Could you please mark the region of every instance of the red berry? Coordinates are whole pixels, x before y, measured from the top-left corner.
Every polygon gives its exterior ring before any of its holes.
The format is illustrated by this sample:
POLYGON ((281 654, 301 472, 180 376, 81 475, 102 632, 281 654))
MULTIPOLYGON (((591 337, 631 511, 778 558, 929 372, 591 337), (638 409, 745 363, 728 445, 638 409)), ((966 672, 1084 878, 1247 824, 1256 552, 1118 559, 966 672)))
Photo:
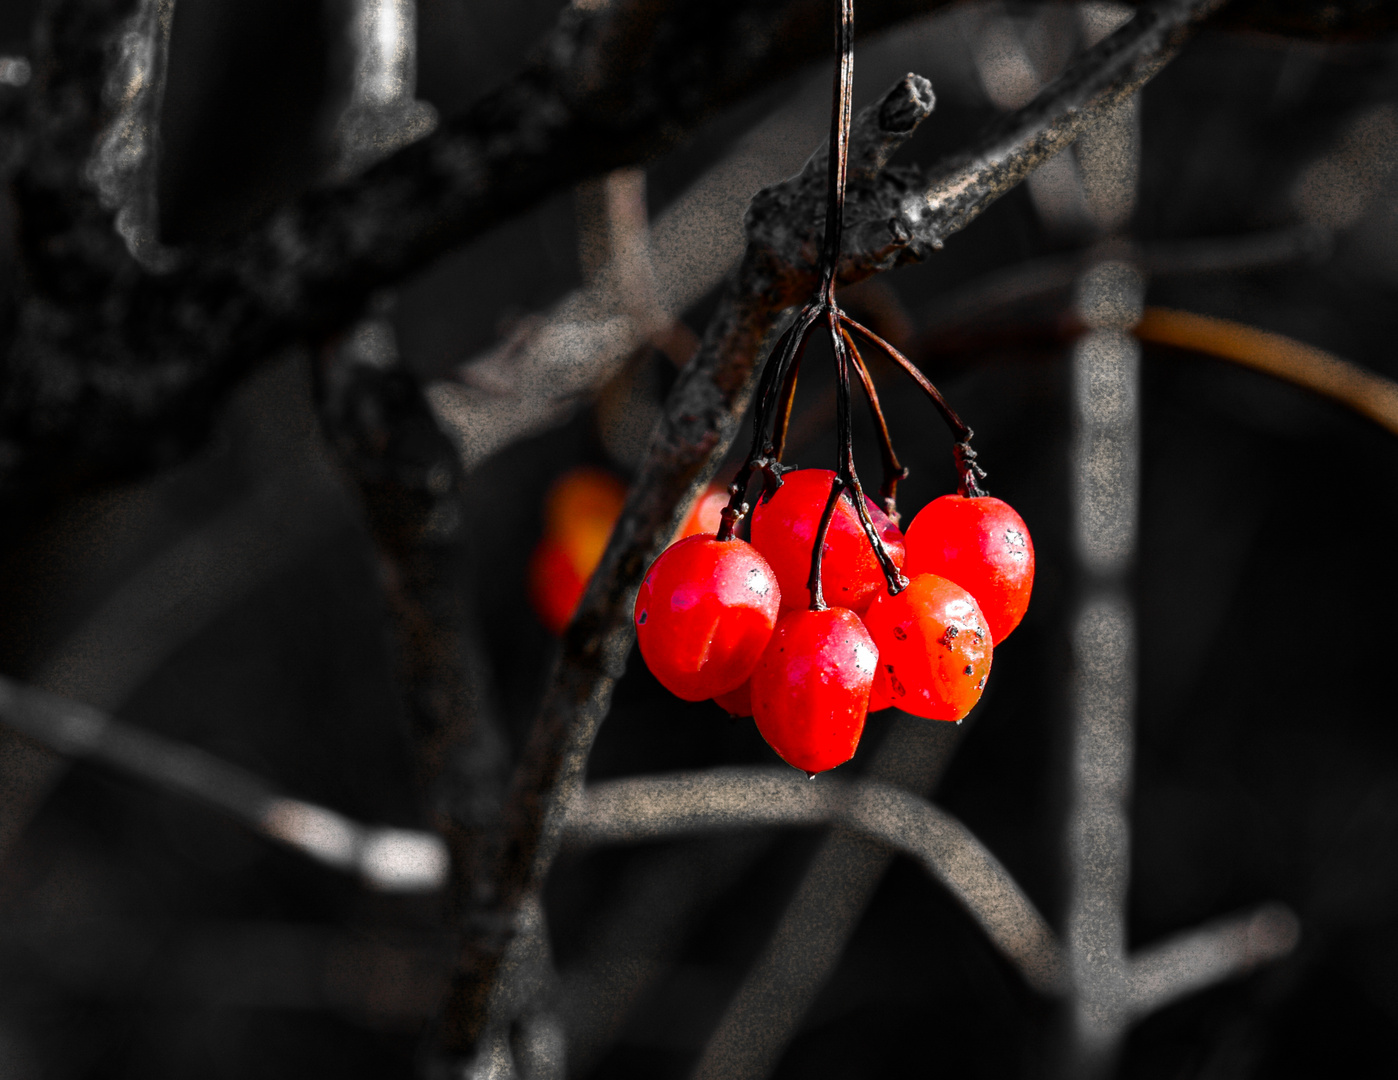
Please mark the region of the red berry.
MULTIPOLYGON (((781 487, 767 500, 759 500, 752 513, 751 536, 753 545, 765 556, 777 574, 782 591, 783 610, 810 607, 808 583, 815 535, 836 474, 829 470, 809 469, 786 473, 781 487)), ((887 590, 883 572, 864 532, 853 503, 846 492, 837 505, 828 530, 823 556, 822 583, 826 603, 863 612, 876 594, 887 590)), ((903 534, 882 511, 866 498, 871 519, 896 565, 901 567, 905 558, 903 534)))
POLYGON ((933 574, 914 575, 908 587, 896 596, 880 595, 874 601, 863 619, 878 650, 879 660, 875 686, 897 709, 930 719, 961 720, 980 699, 992 662, 992 639, 980 609, 970 593, 957 584, 933 574))
POLYGON ((561 635, 569 623, 585 589, 587 579, 579 573, 563 545, 548 536, 538 543, 532 555, 527 569, 528 591, 531 604, 545 628, 555 635, 561 635))
POLYGON ((696 503, 680 534, 680 538, 696 535, 715 536, 721 523, 721 513, 729 500, 729 494, 724 488, 711 485, 696 503))
POLYGON ((956 582, 975 597, 986 619, 994 644, 999 645, 1019 624, 1029 604, 1034 572, 1034 552, 1028 529, 1016 510, 998 498, 945 495, 928 504, 915 517, 906 535, 907 560, 904 572, 909 576, 932 573, 956 582))
POLYGON ((821 611, 799 610, 782 616, 751 678, 751 694, 754 716, 760 733, 784 761, 809 773, 822 772, 843 763, 854 755, 863 727, 879 652, 858 616, 846 608, 830 608, 821 611))
POLYGON ((876 677, 870 693, 868 712, 873 713, 892 707, 892 702, 885 694, 880 691, 877 678, 876 677))
POLYGON ((638 641, 645 663, 661 683, 683 700, 698 701, 734 690, 747 679, 770 637, 779 612, 780 592, 775 574, 762 556, 746 542, 737 539, 721 542, 710 536, 693 536, 675 542, 650 567, 633 609, 638 641))
POLYGON ((736 689, 724 694, 715 695, 714 702, 735 717, 749 717, 753 715, 751 700, 751 680, 749 679, 736 689))
POLYGON ((531 557, 527 573, 530 600, 543 625, 557 636, 566 628, 598 563, 625 501, 626 487, 619 480, 599 468, 578 467, 558 478, 547 493, 544 506, 545 534, 531 557))

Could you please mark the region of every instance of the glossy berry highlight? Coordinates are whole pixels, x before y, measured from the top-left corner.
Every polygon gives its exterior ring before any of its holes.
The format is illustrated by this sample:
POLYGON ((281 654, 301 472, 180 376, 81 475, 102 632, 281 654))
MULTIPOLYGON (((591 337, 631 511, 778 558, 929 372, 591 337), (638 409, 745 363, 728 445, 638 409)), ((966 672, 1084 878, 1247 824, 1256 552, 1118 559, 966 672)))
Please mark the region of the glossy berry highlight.
POLYGON ((673 543, 651 566, 641 586, 634 610, 634 622, 642 655, 649 669, 664 686, 683 700, 700 701, 735 690, 747 680, 773 632, 780 606, 780 590, 774 570, 754 548, 740 540, 721 541, 699 534, 673 543))
MULTIPOLYGON (((787 472, 779 489, 768 499, 760 499, 752 512, 751 541, 775 569, 781 586, 784 610, 810 607, 808 584, 815 536, 836 475, 830 470, 808 469, 787 472)), ((823 553, 822 582, 826 603, 862 613, 877 594, 886 591, 886 580, 850 497, 846 494, 839 499, 829 526, 823 553)), ((905 555, 903 534, 882 510, 865 498, 876 533, 881 537, 895 565, 902 567, 905 555)))
POLYGON ((907 588, 895 596, 881 595, 874 600, 863 620, 878 650, 878 670, 874 684, 877 694, 902 711, 930 719, 957 721, 967 715, 981 697, 992 662, 992 637, 981 610, 970 593, 957 584, 934 574, 915 575, 907 588))
POLYGON ((1029 604, 1035 568, 1034 550, 1029 532, 1020 515, 1005 502, 992 496, 968 497, 947 494, 926 505, 916 516, 907 531, 905 574, 935 574, 955 582, 974 596, 985 618, 994 643, 998 645, 1020 624, 1029 604))
POLYGON ((822 772, 848 761, 855 753, 863 728, 878 659, 875 643, 857 615, 846 608, 831 607, 822 611, 799 610, 782 616, 751 678, 751 701, 755 720, 761 734, 784 761, 810 774, 822 772))

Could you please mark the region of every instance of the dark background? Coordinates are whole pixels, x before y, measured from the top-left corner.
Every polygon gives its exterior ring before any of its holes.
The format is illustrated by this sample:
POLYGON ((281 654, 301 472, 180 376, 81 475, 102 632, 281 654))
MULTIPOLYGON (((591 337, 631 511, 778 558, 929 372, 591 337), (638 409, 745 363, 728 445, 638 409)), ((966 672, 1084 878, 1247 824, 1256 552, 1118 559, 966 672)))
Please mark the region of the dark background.
MULTIPOLYGON (((1288 903, 1302 918, 1302 943, 1289 959, 1164 1009, 1131 1034, 1120 1074, 1133 1077, 1365 1075, 1393 1065, 1398 1006, 1398 742, 1394 700, 1398 443, 1344 408, 1215 360, 1147 346, 1143 377, 1142 533, 1133 580, 1139 618, 1139 712, 1130 912, 1133 947, 1269 899, 1288 903)), ((410 1076, 444 970, 439 900, 378 896, 252 836, 214 812, 84 764, 66 771, 0 869, 0 1073, 2 1077, 410 1076)), ((296 793, 367 821, 419 826, 377 565, 350 491, 320 447, 303 354, 275 357, 239 391, 198 458, 143 483, 92 493, 59 506, 0 561, 0 671, 25 678, 150 559, 273 486, 315 493, 312 511, 258 518, 270 555, 247 556, 262 572, 169 653, 119 710, 125 720, 213 750, 296 793)), ((992 488, 1027 519, 1039 555, 1035 598, 1022 628, 996 657, 995 674, 935 797, 989 846, 1054 922, 1059 911, 1067 618, 1074 593, 1068 530, 1067 290, 961 331, 958 347, 915 339, 915 356, 973 425, 992 488)), ((1142 189, 1131 232, 1142 241, 1231 236, 1295 223, 1294 184, 1358 114, 1398 99, 1398 49, 1390 42, 1324 46, 1207 32, 1144 91, 1142 189)), ((173 243, 234 232, 298 189, 329 162, 328 134, 348 84, 337 5, 302 0, 180 0, 159 176, 163 233, 173 243)), ((1055 1018, 918 866, 898 858, 779 1068, 779 1076, 1038 1075, 1055 1018)), ((666 964, 592 1073, 597 1076, 684 1076, 789 896, 819 837, 794 831, 564 856, 547 893, 554 947, 564 974, 597 962, 598 927, 644 889, 673 896, 677 862, 710 867, 710 887, 676 924, 666 964)), ((1391 184, 1321 255, 1267 271, 1153 279, 1147 302, 1223 316, 1292 335, 1395 378, 1398 207, 1391 184)), ((555 648, 524 602, 524 573, 548 482, 577 462, 611 466, 590 409, 559 429, 508 447, 470 477, 476 585, 502 715, 521 738, 555 648)), ((440 376, 579 283, 572 199, 566 194, 499 228, 404 287, 396 316, 405 359, 424 378, 440 376)), ((634 658, 591 761, 592 778, 774 760, 751 723, 669 697, 634 658)), ((556 3, 420 0, 420 96, 448 114, 508 76, 556 15, 556 3)), ((990 270, 1077 246, 1082 239, 1047 233, 1021 190, 1010 195, 930 263, 883 279, 917 331, 934 299, 990 270)), ((908 153, 926 163, 967 140, 993 115, 950 28, 920 68, 938 88, 938 109, 908 153)), ((947 447, 924 404, 882 374, 890 421, 912 472, 902 503, 911 510, 953 486, 947 447)), ((652 211, 659 211, 744 130, 798 88, 800 79, 720 117, 648 171, 652 211)), ((24 54, 28 11, 12 0, 0 12, 0 52, 24 54)), ((832 427, 794 452, 802 465, 833 465, 832 427)), ((871 719, 854 773, 891 722, 887 712, 871 719)), ((877 453, 861 427, 859 453, 872 476, 877 453)), ((660 356, 645 359, 660 386, 673 376, 660 356)), ((803 401, 823 400, 820 375, 804 380, 803 401)), ((700 331, 706 303, 685 318, 700 331)), ((858 102, 882 88, 860 81, 858 102)))

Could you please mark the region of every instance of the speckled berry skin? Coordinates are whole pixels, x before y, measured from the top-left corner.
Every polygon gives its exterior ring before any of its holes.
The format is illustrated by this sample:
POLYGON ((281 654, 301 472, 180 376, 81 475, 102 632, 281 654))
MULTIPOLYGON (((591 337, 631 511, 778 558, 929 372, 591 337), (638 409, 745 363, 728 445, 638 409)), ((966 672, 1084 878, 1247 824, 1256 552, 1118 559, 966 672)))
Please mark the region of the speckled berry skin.
POLYGON ((980 699, 992 662, 992 639, 984 617, 973 596, 961 586, 934 574, 914 575, 908 587, 896 596, 879 595, 866 613, 863 620, 880 654, 874 692, 898 709, 924 718, 952 721, 963 719, 980 699))
POLYGON ((848 609, 832 607, 819 612, 801 610, 783 615, 751 677, 751 698, 754 717, 760 733, 785 762, 808 773, 824 772, 852 758, 863 730, 878 654, 873 641, 858 616, 848 609))
MULTIPOLYGON (((752 513, 751 540, 776 571, 782 590, 783 610, 808 609, 811 597, 807 588, 816 531, 835 476, 831 470, 807 469, 786 473, 781 487, 767 500, 759 500, 752 513)), ((887 589, 883 572, 865 534, 854 505, 847 494, 839 500, 830 524, 823 553, 822 582, 825 603, 863 612, 876 594, 887 589)), ((904 562, 904 538, 899 528, 866 497, 871 520, 897 566, 904 562)))
POLYGON ((762 556, 746 542, 735 539, 721 542, 710 536, 696 535, 673 543, 650 567, 638 595, 633 615, 641 653, 649 669, 666 688, 683 700, 700 701, 734 690, 747 680, 771 636, 779 612, 780 590, 775 573, 762 556))
POLYGON ((1020 515, 1004 501, 990 496, 972 497, 945 495, 926 505, 915 517, 906 534, 906 560, 903 572, 909 576, 932 573, 956 582, 975 597, 985 617, 993 641, 998 647, 1022 620, 1029 603, 1036 563, 1030 534, 1020 515))

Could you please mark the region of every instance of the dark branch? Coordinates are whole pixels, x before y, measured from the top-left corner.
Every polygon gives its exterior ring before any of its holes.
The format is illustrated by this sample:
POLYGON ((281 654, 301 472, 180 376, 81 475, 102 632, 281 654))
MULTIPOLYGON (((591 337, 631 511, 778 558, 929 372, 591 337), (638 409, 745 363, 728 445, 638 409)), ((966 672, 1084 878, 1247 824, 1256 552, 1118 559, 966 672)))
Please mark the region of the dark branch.
MULTIPOLYGON (((655 156, 681 140, 704 119, 821 55, 829 44, 823 5, 812 0, 723 0, 697 5, 677 0, 621 0, 589 14, 570 6, 527 70, 428 138, 407 148, 353 182, 308 193, 233 246, 190 254, 172 274, 148 275, 130 255, 85 175, 96 133, 111 119, 112 103, 103 101, 106 66, 121 28, 138 8, 138 0, 49 0, 39 17, 23 166, 14 181, 26 286, 5 364, 0 413, 0 506, 8 509, 61 490, 164 466, 200 443, 214 408, 233 381, 279 345, 349 326, 373 291, 396 282, 508 216, 588 176, 655 156)), ((1322 36, 1373 35, 1398 29, 1396 6, 1367 0, 1340 7, 1312 0, 1292 0, 1282 5, 1249 3, 1225 25, 1322 36)), ((966 222, 975 193, 962 192, 887 245, 888 258, 920 252, 966 222)), ((1070 115, 1041 141, 1015 131, 987 150, 1008 147, 1024 170, 1069 140, 1084 118, 1070 115)), ((869 0, 861 9, 859 30, 866 34, 945 5, 946 0, 869 0)), ((1149 73, 1112 70, 1105 77, 1138 82, 1149 73)), ((1083 101, 1102 88, 1084 83, 1083 101)), ((886 219, 869 227, 887 237, 886 219)))

